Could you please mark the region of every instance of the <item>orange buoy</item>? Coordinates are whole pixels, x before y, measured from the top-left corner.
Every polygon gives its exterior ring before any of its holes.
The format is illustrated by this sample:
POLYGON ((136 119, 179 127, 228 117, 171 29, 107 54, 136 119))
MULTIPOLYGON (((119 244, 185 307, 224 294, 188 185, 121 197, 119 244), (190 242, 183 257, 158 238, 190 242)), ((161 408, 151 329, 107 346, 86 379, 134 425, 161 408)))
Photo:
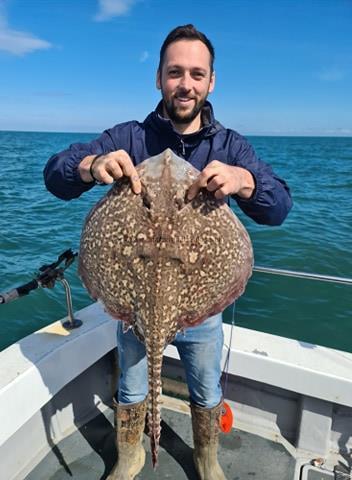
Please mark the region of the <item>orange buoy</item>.
POLYGON ((222 432, 226 433, 230 433, 233 425, 233 414, 231 409, 229 405, 225 402, 223 402, 223 410, 222 414, 220 418, 220 427, 222 432))

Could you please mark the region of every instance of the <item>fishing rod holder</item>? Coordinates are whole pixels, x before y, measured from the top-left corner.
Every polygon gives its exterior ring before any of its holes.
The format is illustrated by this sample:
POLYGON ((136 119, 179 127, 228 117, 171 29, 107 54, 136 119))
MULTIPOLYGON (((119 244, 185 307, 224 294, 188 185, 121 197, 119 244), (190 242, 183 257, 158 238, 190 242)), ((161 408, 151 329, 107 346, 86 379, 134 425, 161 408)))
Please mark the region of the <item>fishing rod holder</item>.
POLYGON ((0 304, 8 303, 18 298, 29 294, 33 290, 37 289, 38 287, 47 288, 53 288, 58 280, 63 286, 65 290, 67 310, 68 314, 68 320, 63 323, 64 328, 71 330, 80 327, 83 323, 81 320, 74 318, 73 314, 71 290, 68 282, 64 277, 64 272, 73 262, 78 253, 73 253, 71 249, 69 249, 60 254, 55 262, 41 266, 39 269, 39 273, 29 282, 11 290, 0 294, 0 304))
POLYGON ((83 323, 82 321, 76 318, 74 318, 73 314, 72 301, 71 290, 68 281, 62 276, 63 277, 59 279, 60 282, 63 286, 65 290, 66 300, 67 310, 67 314, 68 320, 63 323, 63 327, 69 330, 74 329, 80 327, 83 323))
POLYGON ((65 292, 68 320, 63 323, 63 327, 70 330, 80 327, 83 323, 81 320, 74 318, 72 304, 72 298, 70 285, 64 276, 64 272, 73 262, 78 253, 73 253, 71 249, 62 253, 54 263, 40 267, 40 273, 37 278, 39 285, 44 288, 52 288, 55 286, 55 282, 58 281, 63 285, 65 292), (58 266, 63 262, 64 262, 64 266, 58 266))

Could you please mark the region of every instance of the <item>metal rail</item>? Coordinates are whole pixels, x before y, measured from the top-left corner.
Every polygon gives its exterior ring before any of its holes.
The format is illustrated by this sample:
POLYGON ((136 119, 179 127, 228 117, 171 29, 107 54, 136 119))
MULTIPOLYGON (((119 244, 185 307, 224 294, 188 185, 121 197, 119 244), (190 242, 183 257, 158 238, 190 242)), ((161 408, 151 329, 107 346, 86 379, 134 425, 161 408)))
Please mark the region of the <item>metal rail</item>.
POLYGON ((305 279, 322 281, 326 282, 342 284, 352 285, 352 278, 324 275, 318 274, 308 273, 297 271, 288 270, 271 268, 258 266, 255 266, 253 269, 254 272, 285 276, 305 279))

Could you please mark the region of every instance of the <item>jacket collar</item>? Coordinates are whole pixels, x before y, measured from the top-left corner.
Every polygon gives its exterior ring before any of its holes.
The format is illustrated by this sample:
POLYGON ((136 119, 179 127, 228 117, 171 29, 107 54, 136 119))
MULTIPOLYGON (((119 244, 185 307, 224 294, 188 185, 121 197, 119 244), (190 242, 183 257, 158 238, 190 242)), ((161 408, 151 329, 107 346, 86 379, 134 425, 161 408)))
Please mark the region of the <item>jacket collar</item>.
POLYGON ((143 123, 150 125, 153 129, 170 133, 172 133, 178 137, 191 142, 197 139, 212 136, 218 131, 224 128, 220 123, 216 121, 211 103, 206 101, 201 111, 201 115, 203 127, 196 132, 189 134, 185 134, 183 135, 176 131, 171 121, 162 115, 162 100, 161 100, 154 111, 149 114, 143 123))

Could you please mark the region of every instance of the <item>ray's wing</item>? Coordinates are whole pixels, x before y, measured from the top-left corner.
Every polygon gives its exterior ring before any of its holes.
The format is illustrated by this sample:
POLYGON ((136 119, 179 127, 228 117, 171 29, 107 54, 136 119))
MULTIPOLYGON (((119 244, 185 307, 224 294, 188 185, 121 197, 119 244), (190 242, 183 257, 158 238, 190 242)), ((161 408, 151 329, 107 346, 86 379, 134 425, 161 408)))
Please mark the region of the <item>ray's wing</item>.
POLYGON ((180 235, 179 241, 180 247, 180 256, 184 265, 183 286, 181 293, 180 317, 179 322, 184 327, 197 325, 210 316, 220 312, 242 294, 252 271, 253 261, 253 253, 251 243, 247 232, 239 220, 224 202, 216 200, 211 193, 203 191, 196 197, 191 206, 187 205, 180 213, 179 227, 180 235), (186 208, 192 212, 185 212, 186 208))
POLYGON ((132 324, 136 304, 136 285, 144 280, 135 274, 139 256, 138 249, 140 235, 144 236, 150 227, 150 221, 142 204, 142 197, 133 193, 127 180, 123 180, 116 183, 103 199, 93 208, 86 220, 81 237, 79 261, 79 275, 92 298, 102 301, 106 309, 113 317, 132 324))

